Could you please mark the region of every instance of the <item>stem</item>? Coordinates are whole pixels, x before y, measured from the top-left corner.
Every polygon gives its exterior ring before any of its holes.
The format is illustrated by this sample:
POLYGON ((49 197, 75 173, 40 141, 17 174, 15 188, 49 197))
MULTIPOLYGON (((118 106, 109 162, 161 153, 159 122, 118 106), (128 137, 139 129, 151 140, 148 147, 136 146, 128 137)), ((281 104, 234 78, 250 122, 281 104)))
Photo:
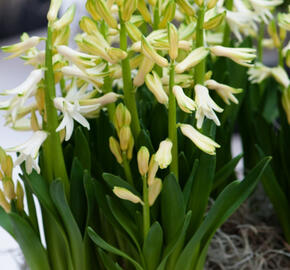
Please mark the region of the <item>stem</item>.
POLYGON ((144 242, 146 238, 150 228, 150 213, 149 198, 148 194, 147 177, 145 176, 142 177, 143 183, 143 199, 144 203, 143 208, 143 219, 144 237, 144 242))
POLYGON ((259 30, 258 43, 258 52, 257 50, 258 57, 258 61, 262 63, 263 59, 263 48, 262 43, 264 36, 265 25, 263 21, 261 21, 259 30))
POLYGON ((133 187, 134 185, 134 184, 131 170, 129 162, 126 155, 126 152, 123 152, 122 155, 123 161, 122 165, 125 173, 126 178, 129 184, 130 183, 133 187))
MULTIPOLYGON (((229 25, 226 23, 224 31, 223 42, 223 46, 224 46, 228 47, 230 44, 230 35, 231 33, 229 25)), ((232 10, 233 6, 233 0, 226 0, 226 9, 228 10, 232 10)))
POLYGON ((178 182, 178 140, 177 136, 176 119, 176 103, 174 93, 173 95, 174 77, 175 73, 174 68, 174 61, 171 60, 169 78, 169 98, 168 119, 168 128, 169 138, 172 142, 173 143, 172 152, 172 161, 170 165, 170 171, 174 173, 176 177, 176 178, 178 182))
MULTIPOLYGON (((196 48, 204 46, 204 31, 203 26, 204 22, 205 8, 204 6, 201 6, 198 12, 197 26, 196 31, 196 48)), ((204 84, 205 66, 205 59, 199 63, 195 68, 194 77, 195 84, 204 84)))
POLYGON ((63 155, 62 148, 59 135, 56 131, 58 124, 58 119, 57 112, 54 106, 53 101, 55 94, 55 85, 53 68, 52 61, 52 30, 50 26, 48 26, 46 45, 46 51, 45 64, 46 68, 45 75, 45 101, 47 122, 46 125, 46 130, 48 131, 49 135, 45 143, 44 150, 44 157, 46 166, 48 166, 47 171, 49 178, 48 180, 51 181, 56 178, 60 178, 63 181, 67 195, 69 191, 69 184, 63 155))
POLYGON ((281 44, 281 45, 278 49, 278 62, 279 66, 284 67, 283 59, 283 55, 282 51, 283 47, 283 44, 281 44))
MULTIPOLYGON (((130 112, 131 114, 132 120, 131 124, 132 132, 134 136, 135 140, 137 138, 141 130, 138 115, 137 107, 135 97, 135 91, 133 87, 131 76, 131 71, 130 66, 129 59, 127 56, 122 62, 122 76, 123 80, 124 100, 125 104, 130 112)), ((120 48, 125 51, 127 52, 127 43, 126 28, 120 14, 120 48)))
MULTIPOLYGON (((109 75, 104 78, 104 86, 103 84, 104 93, 108 93, 113 91, 112 88, 112 80, 109 75)), ((114 115, 115 109, 115 103, 112 103, 107 105, 109 117, 110 121, 113 122, 114 115)), ((108 63, 104 71, 106 72, 109 71, 109 66, 108 63)))

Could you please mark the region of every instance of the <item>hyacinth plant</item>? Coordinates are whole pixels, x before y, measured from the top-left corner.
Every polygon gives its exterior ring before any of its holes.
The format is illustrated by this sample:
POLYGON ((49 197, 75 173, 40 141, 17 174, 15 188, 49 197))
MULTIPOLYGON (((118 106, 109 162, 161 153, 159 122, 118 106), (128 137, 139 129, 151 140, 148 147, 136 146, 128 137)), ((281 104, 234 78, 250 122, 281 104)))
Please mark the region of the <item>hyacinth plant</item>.
POLYGON ((241 133, 243 144, 245 163, 245 170, 249 169, 255 162, 265 155, 271 155, 273 160, 262 178, 262 184, 273 205, 283 230, 286 241, 290 244, 290 214, 289 210, 290 202, 289 186, 290 188, 289 153, 287 150, 289 147, 290 125, 290 80, 286 69, 290 67, 290 43, 287 44, 287 34, 290 30, 290 5, 287 12, 275 12, 275 16, 269 13, 268 19, 262 21, 259 27, 259 35, 250 37, 257 40, 258 58, 254 66, 248 70, 249 79, 251 83, 247 88, 246 95, 242 106, 239 124, 241 125, 241 133), (278 61, 277 66, 270 67, 263 65, 263 53, 264 49, 270 49, 277 52, 277 57, 278 61), (264 32, 268 32, 269 39, 264 37, 264 32))
POLYGON ((228 68, 216 59, 227 57, 234 66, 251 67, 256 51, 251 48, 230 47, 230 1, 225 4, 215 0, 206 1, 172 0, 166 1, 125 0, 121 1, 87 0, 86 7, 89 15, 82 18, 79 25, 82 32, 74 38, 79 50, 69 48, 70 24, 74 18, 75 6, 71 7, 58 19, 61 0, 52 0, 47 17, 48 21, 47 36, 43 38, 23 34, 19 43, 3 47, 3 51, 12 54, 7 58, 20 57, 35 68, 24 82, 16 88, 2 92, 7 98, 0 106, 5 112, 6 124, 17 130, 33 130, 33 135, 26 143, 0 151, 2 189, 0 193, 0 224, 18 241, 30 270, 113 269, 159 269, 203 269, 210 241, 216 231, 252 192, 268 163, 270 158, 263 158, 247 175, 243 181, 236 180, 225 186, 225 181, 232 173, 239 157, 233 160, 220 160, 216 169, 216 151, 230 151, 215 139, 216 130, 226 128, 232 133, 232 123, 229 129, 227 121, 221 124, 216 112, 223 116, 223 104, 238 103, 236 96, 241 90, 225 83, 220 71, 228 68), (39 221, 36 213, 33 195, 40 202, 45 240, 41 242, 39 221), (15 190, 12 178, 12 168, 21 165, 23 186, 19 181, 15 190), (208 211, 209 199, 214 190, 215 201, 208 211), (37 50, 37 45, 44 40, 46 44, 44 51, 37 50), (16 161, 12 161, 9 152, 18 152, 16 161), (24 197, 27 202, 27 210, 23 205, 24 197))

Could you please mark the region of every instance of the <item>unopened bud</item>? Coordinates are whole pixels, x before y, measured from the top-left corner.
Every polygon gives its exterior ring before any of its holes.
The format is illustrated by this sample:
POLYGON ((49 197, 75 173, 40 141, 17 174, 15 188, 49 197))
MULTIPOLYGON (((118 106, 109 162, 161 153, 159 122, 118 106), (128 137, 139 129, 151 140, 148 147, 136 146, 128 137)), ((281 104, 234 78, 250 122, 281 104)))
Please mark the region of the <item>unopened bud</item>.
POLYGON ((207 4, 207 9, 211 9, 215 7, 218 1, 219 0, 209 0, 207 4))
POLYGON ((32 110, 31 113, 31 121, 30 119, 31 123, 31 127, 33 131, 41 130, 40 129, 40 128, 37 118, 35 111, 36 110, 32 110))
POLYGON ((157 162, 155 160, 155 154, 153 155, 152 156, 150 160, 148 171, 148 175, 147 179, 149 187, 153 182, 154 180, 159 167, 157 162))
POLYGON ((118 163, 121 164, 122 164, 123 161, 121 151, 120 146, 118 142, 115 138, 111 136, 109 139, 109 146, 111 151, 115 157, 118 163))
POLYGON ((171 151, 173 145, 170 139, 166 139, 160 143, 158 151, 157 151, 155 156, 155 160, 158 164, 161 169, 164 169, 168 167, 172 160, 172 156, 171 151))
POLYGON ((116 19, 113 16, 107 5, 107 3, 103 0, 97 0, 95 1, 94 2, 95 6, 98 13, 110 27, 117 29, 118 27, 118 23, 116 19))
POLYGON ((148 0, 149 4, 154 7, 155 7, 157 0, 148 0))
MULTIPOLYGON (((285 29, 281 28, 279 30, 279 34, 281 42, 283 43, 287 35, 287 31, 285 29)), ((288 17, 290 18, 290 16, 288 17)), ((290 19, 288 20, 290 21, 290 19)))
POLYGON ((74 4, 69 8, 68 8, 66 12, 64 14, 60 19, 53 23, 52 27, 56 30, 59 30, 65 27, 71 23, 72 22, 75 15, 76 10, 76 6, 74 4))
POLYGON ((125 188, 121 187, 114 187, 113 189, 113 193, 118 197, 122 199, 130 201, 135 204, 140 203, 143 205, 143 203, 141 199, 130 191, 125 188))
POLYGON ((151 15, 146 5, 146 4, 145 0, 137 0, 137 8, 141 14, 146 23, 151 23, 151 15))
POLYGON ((59 10, 61 6, 62 2, 62 0, 51 0, 49 10, 47 16, 48 21, 50 22, 56 20, 58 13, 59 10))
POLYGON ((112 47, 108 48, 106 48, 106 51, 110 58, 115 62, 117 62, 126 58, 127 57, 127 53, 121 49, 112 47))
POLYGON ((286 56, 286 64, 289 68, 290 66, 290 48, 288 51, 287 49, 286 56))
POLYGON ((203 28, 207 30, 211 30, 219 26, 220 26, 224 19, 226 14, 226 11, 224 11, 224 12, 217 15, 209 19, 209 20, 205 22, 204 21, 203 28))
POLYGON ((268 32, 273 41, 274 44, 276 48, 280 48, 281 44, 280 38, 279 37, 277 31, 276 25, 274 20, 270 22, 268 26, 268 32))
POLYGON ((131 122, 131 115, 129 111, 123 104, 124 103, 119 103, 117 107, 116 108, 114 118, 114 124, 116 129, 119 130, 124 126, 130 126, 131 122))
POLYGON ((136 25, 128 21, 125 25, 126 27, 127 32, 129 36, 132 40, 134 42, 140 41, 142 37, 142 32, 135 26, 136 25))
POLYGON ((80 29, 88 34, 93 34, 95 32, 99 32, 99 31, 97 27, 97 25, 94 20, 86 16, 85 16, 83 17, 82 17, 79 23, 80 29))
POLYGON ((142 85, 144 83, 145 77, 153 68, 154 66, 154 62, 149 58, 145 56, 143 56, 143 59, 140 65, 136 76, 135 77, 133 82, 134 86, 138 87, 142 85))
POLYGON ((93 1, 94 0, 87 0, 86 4, 86 8, 88 12, 92 17, 95 21, 100 21, 101 19, 100 14, 99 14, 93 1))
POLYGON ((12 156, 6 155, 5 161, 3 162, 2 163, 2 170, 5 176, 9 178, 12 178, 13 166, 13 161, 11 157, 12 156))
POLYGON ((20 182, 17 182, 16 192, 17 200, 17 208, 19 211, 23 211, 24 209, 24 193, 22 185, 21 186, 20 182))
POLYGON ((195 11, 193 7, 188 1, 189 0, 176 0, 176 2, 183 10, 186 14, 186 15, 190 16, 194 16, 195 15, 195 11))
POLYGON ((11 207, 7 200, 6 199, 1 189, 0 190, 0 205, 5 211, 5 212, 9 213, 11 211, 11 207))
POLYGON ((208 72, 206 72, 204 80, 206 81, 211 79, 213 73, 210 69, 208 72))
POLYGON ((10 200, 14 199, 16 195, 14 191, 14 185, 13 181, 9 178, 5 177, 2 181, 3 185, 4 193, 6 197, 10 200))
POLYGON ((175 1, 171 0, 172 1, 169 1, 164 11, 163 17, 159 24, 159 28, 165 28, 168 22, 170 22, 174 19, 175 15, 176 6, 175 1))
POLYGON ((196 105, 194 101, 192 99, 185 95, 182 88, 181 87, 176 85, 176 86, 173 87, 173 92, 176 98, 178 104, 181 110, 187 113, 190 113, 196 109, 196 105))
POLYGON ((131 136, 130 139, 126 155, 127 155, 127 159, 130 160, 133 158, 134 141, 134 140, 133 136, 131 136))
POLYGON ((120 143, 120 147, 122 151, 126 151, 128 148, 130 139, 132 136, 131 130, 129 126, 123 126, 120 130, 119 135, 120 143))
POLYGON ((151 185, 149 185, 148 192, 149 205, 152 206, 156 200, 160 193, 162 189, 162 180, 156 177, 151 185))
POLYGON ((203 4, 204 0, 194 0, 194 1, 200 8, 203 4))
POLYGON ((168 60, 157 53, 155 49, 151 46, 145 37, 143 36, 141 40, 141 45, 142 51, 145 56, 149 58, 153 61, 158 65, 162 67, 167 67, 168 65, 168 60))
POLYGON ((121 13, 123 21, 129 21, 132 15, 136 9, 137 5, 136 0, 124 0, 123 2, 122 9, 122 13, 121 13))
POLYGON ((169 55, 171 59, 175 60, 177 58, 178 54, 178 42, 179 44, 178 37, 178 32, 176 28, 173 24, 169 23, 168 26, 168 32, 169 50, 169 55))
POLYGON ((144 146, 142 146, 138 152, 137 157, 138 163, 138 167, 140 175, 142 176, 146 175, 148 171, 148 167, 149 159, 150 155, 148 149, 144 146))

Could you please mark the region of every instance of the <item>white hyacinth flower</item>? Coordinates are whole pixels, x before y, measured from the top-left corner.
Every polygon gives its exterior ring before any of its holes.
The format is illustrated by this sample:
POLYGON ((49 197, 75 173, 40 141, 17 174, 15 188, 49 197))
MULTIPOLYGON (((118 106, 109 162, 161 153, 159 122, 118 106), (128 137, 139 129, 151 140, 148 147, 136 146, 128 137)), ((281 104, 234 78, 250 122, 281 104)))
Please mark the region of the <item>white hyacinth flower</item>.
POLYGON ((142 200, 137 196, 127 189, 122 187, 117 187, 116 185, 113 189, 113 193, 118 197, 121 199, 130 201, 131 202, 136 204, 139 203, 143 205, 144 204, 142 200))
POLYGON ((197 105, 197 109, 195 117, 196 117, 197 121, 197 127, 200 129, 202 126, 204 119, 205 116, 210 119, 214 121, 217 126, 219 126, 220 122, 215 113, 214 110, 218 112, 222 112, 224 110, 218 106, 210 97, 208 89, 204 86, 197 84, 195 87, 195 101, 197 105))
POLYGON ((195 128, 188 124, 179 124, 180 129, 184 136, 188 137, 199 149, 206 153, 210 155, 215 155, 215 150, 221 146, 218 144, 210 138, 197 131, 195 128))
POLYGON ((46 139, 48 135, 47 132, 43 131, 36 131, 29 139, 29 140, 22 144, 18 146, 7 149, 5 150, 8 152, 19 152, 20 154, 14 164, 15 166, 19 165, 23 162, 25 161, 25 165, 26 171, 29 175, 32 171, 32 169, 34 169, 39 173, 40 173, 40 169, 37 160, 39 150, 41 146, 46 139))
POLYGON ((271 72, 276 81, 279 83, 286 89, 289 87, 290 83, 289 77, 288 76, 286 72, 282 67, 278 66, 278 67, 273 68, 272 67, 271 72))
POLYGON ((159 148, 155 155, 155 160, 158 164, 161 169, 163 169, 167 168, 170 164, 172 160, 172 156, 171 151, 173 145, 170 139, 166 139, 160 143, 159 148))
POLYGON ((90 127, 89 123, 86 119, 82 114, 86 114, 94 111, 100 108, 100 104, 81 106, 79 105, 78 101, 72 103, 64 98, 62 97, 56 97, 58 98, 54 98, 54 103, 55 107, 63 113, 63 118, 60 124, 56 130, 58 132, 61 130, 65 129, 66 130, 66 134, 65 139, 67 141, 70 139, 73 132, 74 124, 74 120, 76 121, 88 129, 90 129, 90 127))
POLYGON ((260 63, 256 63, 255 66, 251 67, 248 71, 249 78, 252 83, 259 83, 261 82, 270 76, 271 76, 271 68, 269 68, 260 63))
POLYGON ((221 56, 230 58, 230 59, 239 64, 243 66, 250 67, 254 65, 250 63, 256 58, 255 52, 257 51, 255 49, 249 48, 234 48, 219 46, 214 46, 210 48, 210 49, 213 54, 217 56, 221 56))
POLYGON ((192 99, 185 95, 182 88, 179 86, 174 86, 173 88, 173 92, 176 98, 178 104, 181 110, 187 113, 190 113, 196 109, 196 105, 194 101, 192 99))
POLYGON ((238 104, 238 100, 234 95, 242 92, 242 89, 237 89, 224 84, 219 83, 212 79, 205 82, 205 85, 208 89, 215 90, 217 93, 223 100, 227 105, 230 105, 230 101, 231 101, 236 104, 238 104))
POLYGON ((250 0, 250 2, 256 14, 266 23, 268 23, 272 18, 273 20, 273 14, 272 16, 271 10, 275 7, 283 3, 283 0, 250 0))
POLYGON ((11 53, 13 54, 9 56, 5 59, 11 59, 17 57, 32 48, 36 46, 37 46, 41 39, 40 37, 34 36, 33 36, 21 42, 11 45, 1 47, 2 50, 7 53, 11 53))

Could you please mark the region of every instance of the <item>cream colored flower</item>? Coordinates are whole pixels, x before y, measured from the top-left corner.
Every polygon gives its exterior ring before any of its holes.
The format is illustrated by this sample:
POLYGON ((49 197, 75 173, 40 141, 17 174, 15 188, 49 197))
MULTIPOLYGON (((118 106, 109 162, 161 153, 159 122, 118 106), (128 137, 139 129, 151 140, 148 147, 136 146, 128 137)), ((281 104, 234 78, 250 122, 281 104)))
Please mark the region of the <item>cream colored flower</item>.
POLYGON ((159 148, 155 155, 155 160, 158 164, 161 169, 163 169, 167 168, 170 164, 172 160, 172 156, 171 151, 173 145, 170 139, 166 139, 160 143, 159 148))
POLYGON ((117 187, 117 186, 113 188, 113 193, 118 197, 121 199, 130 201, 131 202, 136 204, 139 203, 143 205, 144 204, 142 200, 137 196, 127 189, 122 187, 117 187))
POLYGON ((184 94, 183 89, 179 86, 174 86, 173 88, 173 92, 176 98, 178 104, 181 109, 182 110, 187 113, 190 113, 196 109, 196 105, 194 101, 190 98, 184 94))
POLYGON ((249 78, 252 83, 259 83, 261 82, 270 76, 271 76, 271 68, 269 68, 265 66, 261 63, 256 63, 255 66, 251 67, 248 71, 249 78))

